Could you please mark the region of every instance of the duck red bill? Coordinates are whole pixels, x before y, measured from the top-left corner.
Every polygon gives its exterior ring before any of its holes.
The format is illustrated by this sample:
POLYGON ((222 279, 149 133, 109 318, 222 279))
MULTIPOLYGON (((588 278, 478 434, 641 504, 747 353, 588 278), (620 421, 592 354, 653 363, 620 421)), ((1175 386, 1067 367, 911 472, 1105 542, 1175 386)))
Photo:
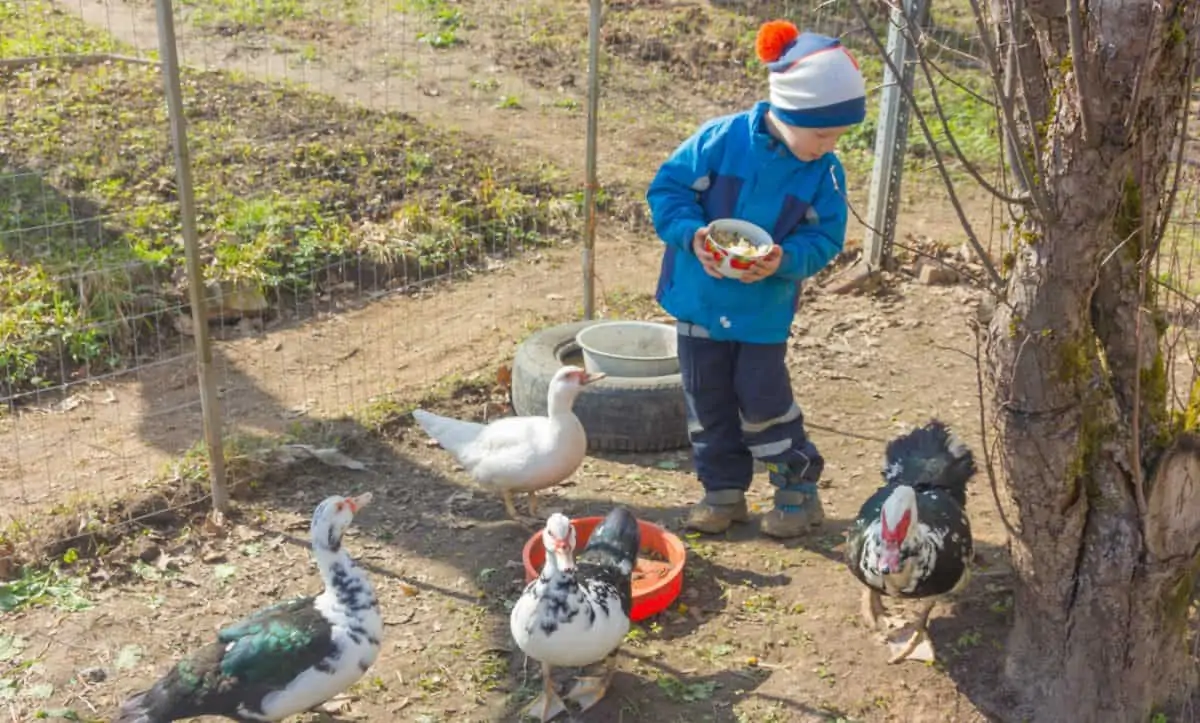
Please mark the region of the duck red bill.
POLYGON ((367 506, 372 501, 373 497, 372 493, 368 492, 358 496, 348 498, 352 511, 356 513, 363 507, 367 506))

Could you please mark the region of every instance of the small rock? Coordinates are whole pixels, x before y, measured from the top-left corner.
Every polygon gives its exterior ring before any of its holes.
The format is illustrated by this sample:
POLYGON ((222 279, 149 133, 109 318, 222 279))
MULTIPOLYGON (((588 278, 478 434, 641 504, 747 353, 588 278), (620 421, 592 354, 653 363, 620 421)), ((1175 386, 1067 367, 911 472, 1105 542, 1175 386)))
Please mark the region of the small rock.
POLYGON ((841 295, 857 291, 866 292, 878 287, 880 283, 880 275, 874 272, 867 263, 861 261, 840 272, 822 286, 823 290, 829 293, 841 295))
POLYGON ((79 677, 89 683, 100 683, 107 679, 107 673, 102 667, 91 667, 82 669, 78 673, 79 677))
POLYGON ((134 555, 143 562, 147 563, 151 563, 161 555, 161 548, 151 540, 143 537, 138 539, 134 546, 134 555))
POLYGON ((921 284, 928 285, 947 285, 956 283, 958 280, 958 274, 952 269, 947 266, 924 260, 919 263, 918 280, 921 284))

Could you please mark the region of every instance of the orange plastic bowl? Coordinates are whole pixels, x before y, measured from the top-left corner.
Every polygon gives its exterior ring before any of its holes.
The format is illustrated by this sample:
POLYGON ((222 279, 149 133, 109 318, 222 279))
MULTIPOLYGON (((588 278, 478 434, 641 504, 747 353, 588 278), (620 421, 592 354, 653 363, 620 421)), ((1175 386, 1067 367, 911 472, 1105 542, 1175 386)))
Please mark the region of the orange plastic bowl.
MULTIPOLYGON (((652 551, 668 561, 649 559, 640 554, 633 573, 632 586, 633 598, 630 620, 639 621, 659 613, 668 608, 681 592, 686 552, 683 543, 677 536, 655 524, 638 519, 642 551, 652 551)), ((522 553, 527 584, 537 577, 545 560, 545 551, 542 542, 542 531, 538 530, 525 544, 522 553)), ((570 520, 576 531, 576 553, 583 550, 592 531, 604 518, 596 516, 570 520)))

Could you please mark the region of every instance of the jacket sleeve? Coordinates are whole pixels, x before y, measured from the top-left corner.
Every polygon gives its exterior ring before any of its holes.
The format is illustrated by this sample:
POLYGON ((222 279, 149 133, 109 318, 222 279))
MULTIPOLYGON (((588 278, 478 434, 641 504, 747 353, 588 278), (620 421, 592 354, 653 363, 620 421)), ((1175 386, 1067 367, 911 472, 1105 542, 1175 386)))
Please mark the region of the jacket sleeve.
POLYGON ((665 243, 690 251, 691 243, 696 231, 708 224, 698 195, 711 181, 711 174, 718 167, 724 143, 723 125, 710 122, 700 128, 677 148, 660 167, 647 190, 647 199, 656 232, 665 243))
POLYGON ((801 281, 814 275, 826 266, 844 247, 847 219, 847 207, 845 197, 845 175, 840 162, 834 160, 821 182, 812 202, 812 210, 817 216, 817 223, 803 223, 778 244, 784 249, 783 258, 774 276, 793 281, 801 281))

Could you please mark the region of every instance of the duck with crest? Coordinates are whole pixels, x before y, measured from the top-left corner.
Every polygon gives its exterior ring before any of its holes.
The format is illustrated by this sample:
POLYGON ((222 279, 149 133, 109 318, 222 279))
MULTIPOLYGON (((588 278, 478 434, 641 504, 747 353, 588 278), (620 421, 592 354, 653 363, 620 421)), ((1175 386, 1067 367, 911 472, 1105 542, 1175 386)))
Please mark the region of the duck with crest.
POLYGON ((862 506, 848 534, 845 563, 864 586, 861 614, 870 628, 879 629, 884 609, 881 595, 924 600, 912 631, 903 631, 889 641, 893 654, 888 662, 896 663, 911 656, 930 661, 935 658, 927 631, 928 618, 939 596, 959 591, 968 583, 974 554, 972 533, 966 511, 966 487, 976 468, 972 452, 937 419, 887 443, 883 471, 884 483, 862 506))
MULTIPOLYGON (((582 667, 606 660, 618 647, 629 630, 632 605, 632 576, 641 542, 638 522, 629 510, 618 506, 612 510, 593 531, 577 561, 574 556, 576 532, 569 519, 561 513, 550 514, 542 534, 545 561, 539 576, 528 584, 511 612, 510 627, 514 639, 525 654, 542 663, 543 691, 526 709, 526 713, 547 722, 567 709, 556 691, 551 675, 552 667, 582 667)), ((566 697, 586 710, 596 704, 606 693, 612 674, 611 667, 602 676, 577 678, 576 683, 566 697)))
POLYGON ((360 510, 371 501, 370 493, 355 497, 330 496, 317 505, 311 524, 311 545, 325 588, 319 595, 295 598, 270 606, 216 632, 216 639, 182 659, 152 686, 127 700, 112 723, 162 723, 206 715, 220 716, 237 721, 278 721, 318 706, 349 687, 369 669, 380 652, 383 623, 370 581, 342 546, 342 536, 360 510))
POLYGON ((513 502, 513 492, 528 493, 530 514, 537 517, 535 492, 561 482, 577 470, 587 452, 587 436, 582 424, 573 411, 573 405, 582 388, 605 377, 604 373, 590 373, 578 367, 568 365, 559 369, 551 379, 547 393, 547 416, 519 416, 503 417, 486 424, 440 416, 423 409, 413 410, 413 416, 426 433, 451 454, 480 486, 501 492, 508 515, 515 521, 534 524, 519 517, 513 502))

